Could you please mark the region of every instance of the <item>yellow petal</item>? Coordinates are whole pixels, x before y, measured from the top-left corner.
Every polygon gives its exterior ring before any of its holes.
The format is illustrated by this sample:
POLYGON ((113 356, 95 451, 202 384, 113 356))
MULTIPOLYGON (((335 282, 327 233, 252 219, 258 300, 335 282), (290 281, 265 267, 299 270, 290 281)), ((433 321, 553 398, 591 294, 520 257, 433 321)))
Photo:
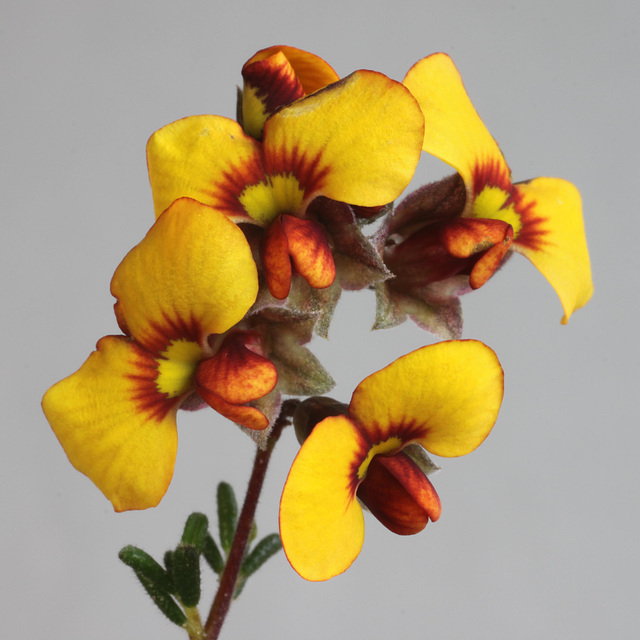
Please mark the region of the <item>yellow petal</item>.
POLYGON ((356 426, 346 416, 328 417, 317 425, 302 446, 292 465, 283 492, 280 507, 280 532, 284 551, 293 568, 305 579, 313 581, 326 580, 345 571, 352 563, 360 552, 364 538, 364 520, 362 510, 356 498, 358 467, 366 456, 368 448, 356 426))
POLYGON ((265 170, 269 175, 292 173, 305 191, 306 201, 318 194, 355 205, 375 206, 391 202, 403 191, 411 179, 418 161, 423 137, 423 117, 417 104, 405 87, 381 74, 370 71, 358 71, 344 79, 278 111, 265 124, 263 141, 265 170))
POLYGON ((528 258, 548 280, 560 298, 565 313, 561 323, 566 324, 572 313, 586 304, 592 296, 593 290, 590 263, 583 220, 580 194, 573 184, 560 179, 543 177, 514 185, 515 193, 522 198, 517 207, 523 211, 523 229, 513 244, 514 249, 528 258))
MULTIPOLYGON (((472 196, 474 177, 477 167, 492 165, 498 173, 510 176, 510 171, 497 144, 490 134, 475 110, 466 92, 459 73, 451 59, 446 54, 438 53, 422 59, 411 68, 402 83, 407 86, 419 103, 425 118, 425 132, 423 150, 437 157, 457 170, 464 180, 468 195, 472 196)), ((471 206, 471 197, 468 197, 468 205, 471 206)))
POLYGON ((404 444, 415 441, 434 454, 447 457, 464 455, 472 451, 484 441, 496 421, 503 394, 503 372, 495 353, 481 342, 469 340, 443 342, 424 347, 401 357, 383 369, 371 375, 358 385, 352 397, 349 412, 367 438, 372 442, 380 442, 393 437, 400 438, 404 444))
POLYGON ((125 337, 108 336, 98 341, 97 348, 77 372, 59 382, 48 390, 42 401, 44 413, 73 466, 90 478, 112 503, 115 510, 145 509, 157 505, 165 493, 172 478, 177 447, 176 414, 181 398, 168 399, 155 388, 154 360, 150 355, 125 337))
POLYGON ((238 226, 218 211, 186 198, 177 201, 158 219, 141 243, 132 249, 116 270, 111 285, 112 294, 118 299, 116 313, 123 329, 150 351, 157 352, 164 349, 169 342, 182 338, 203 343, 209 333, 222 333, 241 320, 256 298, 258 287, 257 270, 246 238, 238 226))
POLYGON ((147 143, 147 160, 150 181, 157 218, 173 201, 181 197, 189 197, 216 208, 234 220, 250 220, 237 198, 247 184, 252 184, 264 179, 261 156, 260 143, 244 133, 238 123, 223 117, 211 115, 187 117, 167 125, 154 133, 147 143))

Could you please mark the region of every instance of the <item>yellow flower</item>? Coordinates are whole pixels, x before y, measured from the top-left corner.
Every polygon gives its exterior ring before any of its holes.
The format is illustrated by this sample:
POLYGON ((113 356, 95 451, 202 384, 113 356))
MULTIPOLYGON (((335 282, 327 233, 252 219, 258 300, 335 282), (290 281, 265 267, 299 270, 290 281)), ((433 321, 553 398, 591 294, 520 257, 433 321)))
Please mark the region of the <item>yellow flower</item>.
POLYGON ((187 198, 178 200, 161 215, 140 244, 133 248, 118 267, 111 283, 117 320, 125 335, 103 337, 80 370, 49 388, 43 399, 43 411, 73 465, 89 477, 112 503, 116 511, 155 507, 166 492, 172 476, 177 447, 176 412, 183 403, 193 405, 193 398, 198 396, 228 418, 254 429, 264 429, 268 422, 262 412, 245 404, 270 392, 278 381, 274 365, 261 354, 250 332, 233 331, 222 336, 241 320, 256 298, 258 287, 257 272, 248 243, 236 225, 219 212, 187 198))
MULTIPOLYGON (((513 184, 510 170, 498 146, 478 116, 465 90, 458 72, 450 58, 446 54, 438 53, 421 60, 410 69, 403 82, 420 103, 426 122, 423 150, 439 158, 457 170, 464 184, 465 199, 456 220, 446 217, 435 219, 437 214, 429 211, 429 227, 424 226, 404 245, 408 253, 436 253, 435 267, 426 263, 424 281, 418 284, 417 262, 401 255, 403 248, 401 243, 387 250, 390 269, 412 274, 407 277, 416 279, 415 286, 426 286, 438 276, 446 277, 459 273, 468 275, 471 288, 481 287, 500 265, 509 249, 525 255, 544 275, 558 294, 564 310, 563 325, 572 313, 587 303, 593 292, 590 264, 584 228, 580 195, 574 185, 561 179, 544 177, 513 184)), ((418 216, 416 202, 405 204, 403 215, 407 222, 415 225, 418 216)))
POLYGON ((326 288, 334 282, 336 272, 329 237, 325 228, 306 211, 310 202, 319 196, 366 207, 376 207, 394 200, 410 182, 418 161, 424 134, 422 113, 415 100, 403 85, 371 70, 357 72, 275 112, 265 122, 262 143, 245 134, 239 124, 223 117, 208 115, 187 117, 164 127, 151 136, 147 148, 149 175, 157 216, 176 198, 185 196, 214 207, 236 222, 247 222, 265 229, 261 250, 266 282, 272 295, 279 299, 287 298, 294 269, 314 288, 326 288))
POLYGON ((385 526, 400 534, 415 533, 440 516, 440 502, 435 490, 411 455, 411 447, 419 445, 434 455, 449 457, 465 455, 480 445, 490 432, 496 420, 503 396, 503 371, 493 351, 480 342, 464 340, 444 342, 419 349, 400 358, 360 383, 353 394, 347 415, 332 415, 318 423, 304 442, 293 463, 283 491, 280 508, 280 529, 283 546, 289 562, 302 577, 309 580, 325 580, 345 571, 359 554, 364 538, 364 517, 358 499, 362 500, 385 526))

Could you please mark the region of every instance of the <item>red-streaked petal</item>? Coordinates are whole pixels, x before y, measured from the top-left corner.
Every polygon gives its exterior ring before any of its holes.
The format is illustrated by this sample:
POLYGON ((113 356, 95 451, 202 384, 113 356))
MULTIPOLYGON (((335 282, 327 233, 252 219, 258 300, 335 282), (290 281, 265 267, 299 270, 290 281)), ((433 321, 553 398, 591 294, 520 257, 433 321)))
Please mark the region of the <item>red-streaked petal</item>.
POLYGON ((147 143, 147 162, 156 215, 157 218, 175 199, 189 197, 214 207, 235 221, 252 221, 237 198, 246 186, 264 180, 260 143, 246 134, 238 123, 223 117, 211 115, 187 117, 165 126, 154 133, 147 143))
MULTIPOLYGON (((392 201, 403 191, 411 179, 418 161, 423 137, 423 117, 417 104, 405 87, 381 74, 370 71, 358 71, 348 77, 278 111, 265 124, 263 141, 265 170, 269 176, 292 174, 303 189, 307 201, 318 194, 337 200, 363 206, 378 206, 392 201)), ((295 213, 292 209, 281 213, 295 213)))
POLYGON ((268 420, 260 411, 252 407, 240 406, 263 397, 273 390, 277 382, 277 371, 272 362, 248 348, 245 343, 252 337, 241 332, 235 332, 226 337, 214 356, 203 361, 198 366, 195 377, 195 387, 201 397, 212 407, 227 417, 249 428, 262 429, 268 427, 268 420))
POLYGON ((459 73, 451 59, 445 53, 436 53, 417 62, 408 72, 402 84, 407 86, 419 103, 425 118, 425 132, 423 149, 455 168, 462 177, 466 185, 468 197, 466 215, 470 212, 474 187, 474 176, 477 172, 477 167, 490 165, 498 168, 500 173, 509 177, 511 173, 497 144, 488 131, 475 110, 466 92, 459 73))
POLYGON ((440 517, 441 503, 437 492, 426 476, 412 460, 402 452, 389 456, 375 456, 367 470, 367 476, 360 484, 357 493, 358 497, 381 523, 393 532, 400 535, 410 535, 423 531, 429 520, 435 521, 440 517))
POLYGON ((273 297, 280 300, 287 298, 291 287, 292 267, 290 258, 288 241, 282 221, 282 217, 278 217, 271 224, 265 233, 262 245, 261 252, 266 282, 270 292, 273 297))
POLYGON ((565 313, 561 323, 566 324, 572 313, 586 304, 592 296, 593 290, 590 262, 583 220, 580 194, 574 185, 562 179, 542 177, 513 186, 518 199, 518 208, 522 213, 523 227, 514 244, 514 249, 528 258, 548 280, 560 298, 565 313))
POLYGON ((278 108, 304 96, 305 92, 285 54, 281 52, 277 52, 265 59, 246 64, 242 71, 244 86, 242 94, 242 117, 243 129, 251 136, 259 139, 262 135, 262 129, 267 118, 278 108))
POLYGON ((499 266, 511 245, 514 235, 512 226, 501 220, 469 218, 460 218, 448 222, 443 225, 440 237, 444 245, 450 254, 457 258, 465 258, 482 253, 483 254, 473 266, 470 275, 470 286, 474 289, 481 287, 493 274, 499 266))
POLYGON ((340 79, 337 73, 321 58, 313 54, 294 47, 283 45, 276 45, 261 50, 252 56, 243 67, 243 72, 249 66, 258 61, 265 60, 282 52, 286 57, 306 94, 310 94, 340 79))
POLYGON ((78 371, 50 388, 43 398, 43 410, 72 465, 90 478, 112 503, 116 511, 155 507, 164 495, 172 478, 177 446, 176 413, 182 397, 167 398, 155 388, 156 362, 152 356, 125 337, 108 336, 98 341, 97 348, 78 371))
POLYGON ((430 452, 440 456, 451 457, 467 454, 481 444, 490 432, 497 418, 503 395, 503 372, 495 353, 483 343, 472 340, 442 342, 424 347, 399 358, 391 364, 370 376, 358 385, 352 397, 349 413, 371 443, 382 442, 394 437, 400 439, 402 443, 417 442, 430 452))
POLYGON ((327 418, 317 425, 302 446, 294 461, 285 484, 280 505, 280 532, 284 551, 293 568, 305 579, 315 581, 326 580, 345 571, 359 554, 364 538, 364 520, 362 510, 355 496, 358 482, 358 468, 366 457, 368 446, 363 439, 357 426, 345 416, 327 418))
POLYGON ((335 265, 327 233, 322 225, 314 221, 302 219, 287 215, 282 215, 282 222, 283 228, 287 238, 289 253, 298 273, 314 288, 326 288, 334 282, 336 273, 335 265))
POLYGON ((223 333, 240 320, 255 300, 258 288, 257 271, 247 240, 241 230, 220 212, 184 197, 177 201, 157 220, 141 243, 132 249, 116 270, 111 285, 112 294, 118 299, 116 313, 126 331, 144 347, 153 352, 162 351, 170 341, 182 338, 202 343, 209 333, 223 333))

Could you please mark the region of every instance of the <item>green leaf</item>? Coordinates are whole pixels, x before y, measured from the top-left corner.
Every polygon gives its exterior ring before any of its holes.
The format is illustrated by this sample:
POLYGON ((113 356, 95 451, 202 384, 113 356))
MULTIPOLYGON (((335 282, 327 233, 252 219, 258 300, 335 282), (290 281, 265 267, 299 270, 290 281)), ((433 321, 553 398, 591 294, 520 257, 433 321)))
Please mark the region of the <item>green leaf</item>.
POLYGON ((203 541, 202 549, 202 553, 205 559, 214 572, 219 575, 223 572, 225 566, 225 562, 219 549, 215 541, 211 535, 207 533, 203 541))
POLYGON ((227 482, 222 482, 218 484, 217 493, 218 519, 221 545, 227 555, 231 548, 237 524, 238 510, 237 504, 233 488, 227 482))
POLYGON ((167 593, 176 593, 176 590, 169 575, 162 566, 147 553, 141 549, 131 545, 123 548, 119 553, 119 557, 127 566, 131 567, 139 578, 142 576, 143 578, 158 589, 167 593))
POLYGON ((173 597, 166 592, 157 588, 154 584, 141 574, 136 573, 137 577, 144 588, 153 601, 163 614, 171 621, 177 625, 183 627, 187 624, 187 619, 183 611, 173 597))
POLYGON ((256 571, 270 558, 283 548, 278 534, 274 533, 267 536, 260 541, 253 549, 245 559, 240 570, 240 574, 246 579, 256 571))
POLYGON ((200 554, 198 549, 192 545, 187 545, 180 543, 172 555, 171 565, 172 567, 172 577, 180 600, 185 607, 196 607, 199 601, 201 593, 200 582, 200 554))
POLYGON ((202 513, 194 512, 187 519, 181 541, 183 544, 195 546, 198 550, 201 550, 204 538, 207 532, 208 526, 208 517, 202 513))

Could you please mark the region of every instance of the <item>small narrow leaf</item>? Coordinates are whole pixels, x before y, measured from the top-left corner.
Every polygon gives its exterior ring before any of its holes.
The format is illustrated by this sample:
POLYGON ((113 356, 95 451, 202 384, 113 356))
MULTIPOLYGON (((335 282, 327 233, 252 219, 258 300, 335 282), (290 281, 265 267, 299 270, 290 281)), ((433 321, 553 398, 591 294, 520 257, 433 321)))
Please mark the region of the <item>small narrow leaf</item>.
POLYGON ((204 538, 202 546, 202 553, 205 559, 214 572, 219 575, 223 572, 225 565, 222 555, 212 536, 208 532, 204 538))
POLYGON ((228 554, 231 548, 237 524, 238 510, 237 504, 233 488, 227 482, 220 482, 217 491, 218 514, 220 539, 223 550, 228 554))
POLYGON ((139 578, 143 577, 147 581, 158 589, 167 593, 175 593, 175 588, 168 573, 156 560, 143 550, 134 546, 130 545, 123 548, 119 553, 119 557, 127 566, 131 567, 139 578))
POLYGON ((199 550, 194 546, 180 543, 172 555, 172 575, 179 599, 185 607, 196 607, 199 601, 201 592, 200 587, 200 573, 199 550))
POLYGON ((201 550, 203 541, 208 529, 208 517, 202 513, 194 512, 187 519, 182 537, 182 543, 195 546, 199 550, 201 550))
POLYGON ((267 536, 260 541, 253 549, 245 559, 242 565, 240 573, 245 579, 254 573, 258 569, 270 558, 283 548, 278 534, 274 533, 267 536))
POLYGON ((153 601, 163 614, 172 622, 179 626, 184 627, 187 622, 186 616, 181 608, 171 595, 164 591, 159 589, 143 575, 136 573, 137 577, 144 588, 153 601))

